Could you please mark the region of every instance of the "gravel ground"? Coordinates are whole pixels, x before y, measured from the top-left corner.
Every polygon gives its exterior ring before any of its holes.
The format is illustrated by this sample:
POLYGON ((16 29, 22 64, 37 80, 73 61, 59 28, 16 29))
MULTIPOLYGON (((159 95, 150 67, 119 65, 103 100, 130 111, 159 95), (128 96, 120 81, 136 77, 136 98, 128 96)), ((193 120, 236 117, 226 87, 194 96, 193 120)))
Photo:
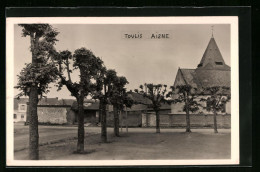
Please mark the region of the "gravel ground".
MULTIPOLYGON (((114 137, 112 128, 108 128, 108 139, 109 143, 100 143, 100 127, 86 127, 86 133, 85 146, 86 154, 76 154, 74 153, 77 143, 76 134, 77 136, 77 127, 71 127, 39 126, 40 143, 40 159, 45 160, 53 160, 55 159, 64 160, 127 160, 174 159, 229 159, 231 152, 231 135, 229 129, 220 129, 218 134, 214 134, 212 129, 193 129, 191 133, 184 133, 185 129, 161 129, 161 134, 156 134, 154 128, 129 128, 129 132, 127 134, 124 128, 121 137, 114 137)), ((15 159, 28 159, 28 150, 25 144, 22 149, 20 145, 23 142, 28 142, 28 126, 15 126, 15 159)))

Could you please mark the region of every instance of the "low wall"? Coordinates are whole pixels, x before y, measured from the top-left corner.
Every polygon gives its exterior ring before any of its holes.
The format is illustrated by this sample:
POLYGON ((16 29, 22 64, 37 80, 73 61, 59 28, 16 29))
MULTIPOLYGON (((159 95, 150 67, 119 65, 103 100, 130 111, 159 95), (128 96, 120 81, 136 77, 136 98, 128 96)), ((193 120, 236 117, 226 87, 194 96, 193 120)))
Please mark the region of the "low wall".
MULTIPOLYGON (((186 114, 160 114, 160 126, 165 127, 186 127, 186 114)), ((206 115, 202 114, 191 114, 190 117, 190 121, 191 127, 197 127, 195 128, 206 127, 212 127, 214 123, 213 119, 213 115, 211 114, 206 115)), ((230 128, 231 126, 231 115, 229 114, 225 115, 217 115, 217 123, 219 128, 230 128)), ((147 114, 143 113, 142 116, 142 127, 155 127, 156 125, 155 120, 156 122, 156 119, 155 114, 147 114)))
MULTIPOLYGON (((141 127, 142 125, 142 113, 141 111, 137 112, 133 111, 129 112, 128 110, 127 114, 127 116, 125 112, 123 112, 121 113, 122 117, 120 115, 119 118, 119 124, 121 128, 121 124, 124 127, 126 127, 127 124, 129 128, 130 127, 141 127)), ((107 126, 112 127, 114 126, 114 116, 113 112, 109 112, 108 114, 107 112, 107 126)))

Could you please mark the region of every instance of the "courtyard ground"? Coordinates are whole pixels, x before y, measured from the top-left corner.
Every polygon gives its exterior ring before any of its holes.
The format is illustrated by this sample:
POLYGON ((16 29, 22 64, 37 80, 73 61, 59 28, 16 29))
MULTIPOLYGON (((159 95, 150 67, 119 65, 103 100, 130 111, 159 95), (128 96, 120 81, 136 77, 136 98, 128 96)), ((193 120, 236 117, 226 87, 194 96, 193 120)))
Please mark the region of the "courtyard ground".
MULTIPOLYGON (((84 154, 76 154, 74 153, 77 143, 77 127, 47 126, 39 126, 40 144, 40 159, 45 160, 51 160, 55 159, 64 160, 119 160, 158 159, 229 159, 231 152, 231 135, 229 129, 219 129, 219 134, 214 134, 212 129, 193 129, 191 133, 184 133, 185 129, 172 129, 174 128, 161 129, 161 134, 156 134, 154 128, 129 128, 129 132, 127 134, 124 128, 120 138, 113 136, 113 129, 108 127, 108 139, 109 143, 100 143, 100 127, 86 127, 85 149, 88 153, 84 154)), ((23 160, 28 159, 28 126, 15 125, 15 129, 14 158, 23 160)))

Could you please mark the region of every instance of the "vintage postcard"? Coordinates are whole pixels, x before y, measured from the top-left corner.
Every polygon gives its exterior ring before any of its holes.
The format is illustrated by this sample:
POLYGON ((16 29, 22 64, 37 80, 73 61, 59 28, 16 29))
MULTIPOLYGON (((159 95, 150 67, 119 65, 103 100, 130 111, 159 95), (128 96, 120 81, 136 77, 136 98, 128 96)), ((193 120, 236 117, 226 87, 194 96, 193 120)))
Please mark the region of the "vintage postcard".
POLYGON ((206 17, 48 17, 6 18, 6 80, 7 86, 6 109, 6 154, 7 166, 134 166, 157 165, 218 165, 239 164, 239 87, 238 64, 238 17, 206 17))

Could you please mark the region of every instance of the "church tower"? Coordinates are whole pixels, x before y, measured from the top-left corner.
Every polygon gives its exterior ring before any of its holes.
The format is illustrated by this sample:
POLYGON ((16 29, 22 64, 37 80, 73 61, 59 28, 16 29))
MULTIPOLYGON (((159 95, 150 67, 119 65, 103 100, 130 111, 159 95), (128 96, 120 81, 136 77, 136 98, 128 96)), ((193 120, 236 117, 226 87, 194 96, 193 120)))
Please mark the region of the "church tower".
POLYGON ((227 65, 226 65, 224 60, 219 49, 215 40, 212 33, 212 36, 204 53, 200 62, 197 67, 197 69, 214 70, 230 70, 230 67, 227 65))
POLYGON ((174 82, 174 86, 181 85, 190 85, 195 88, 203 88, 217 86, 223 86, 230 87, 231 82, 230 75, 231 70, 230 66, 226 65, 226 64, 219 49, 215 40, 212 31, 212 35, 204 53, 199 64, 198 65, 196 69, 179 68, 174 82))

